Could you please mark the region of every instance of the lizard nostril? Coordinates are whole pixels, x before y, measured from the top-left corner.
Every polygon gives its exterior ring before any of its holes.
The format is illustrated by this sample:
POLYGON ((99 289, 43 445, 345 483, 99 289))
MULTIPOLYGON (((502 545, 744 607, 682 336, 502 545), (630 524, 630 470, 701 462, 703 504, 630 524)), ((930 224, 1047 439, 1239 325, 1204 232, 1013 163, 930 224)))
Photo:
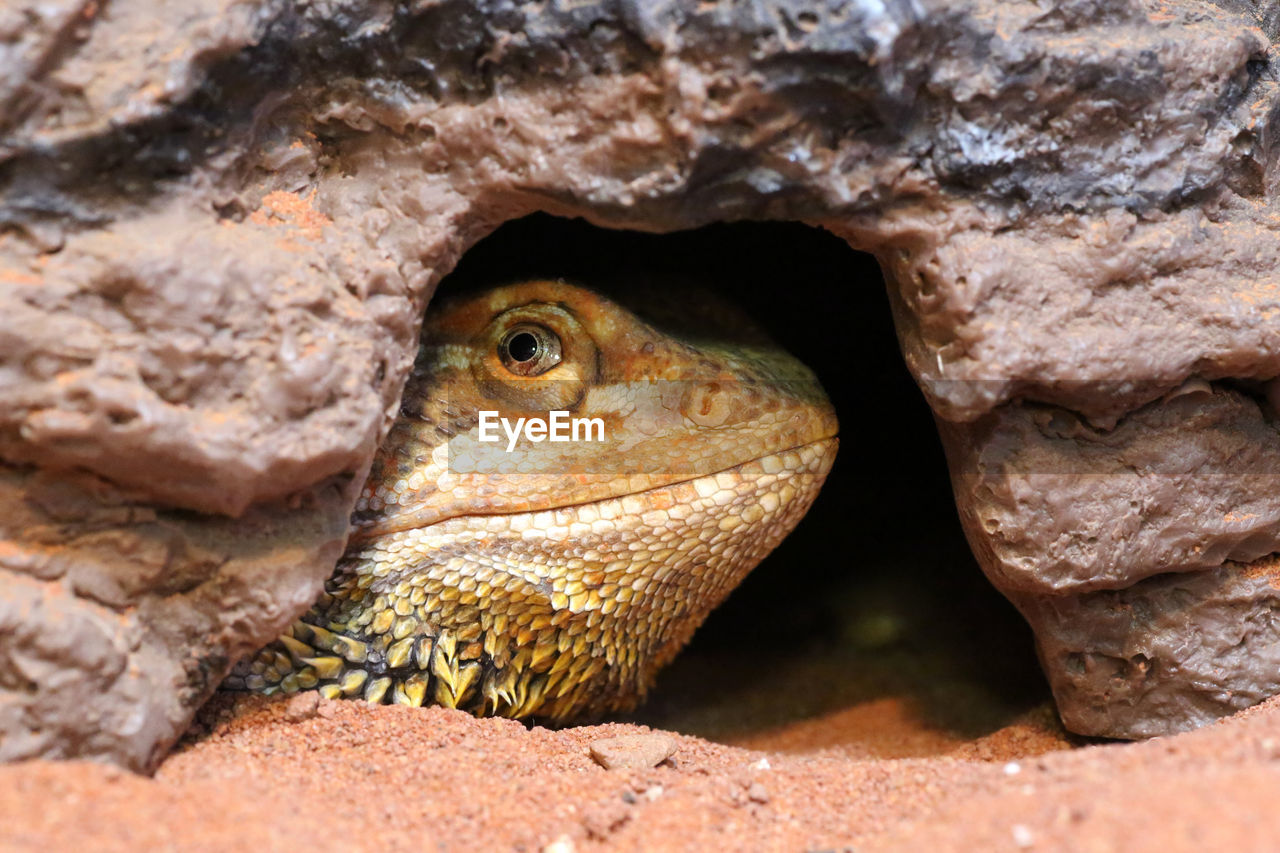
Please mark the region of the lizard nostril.
POLYGON ((729 395, 725 394, 719 383, 697 383, 690 385, 683 396, 681 403, 682 414, 700 427, 718 427, 724 425, 730 417, 732 406, 729 395))

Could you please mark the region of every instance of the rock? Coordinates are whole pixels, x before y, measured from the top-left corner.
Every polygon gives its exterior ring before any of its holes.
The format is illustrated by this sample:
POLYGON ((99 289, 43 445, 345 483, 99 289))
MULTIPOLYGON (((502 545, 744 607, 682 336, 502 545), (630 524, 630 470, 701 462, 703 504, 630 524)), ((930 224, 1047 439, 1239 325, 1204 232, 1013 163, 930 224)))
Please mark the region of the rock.
POLYGON ((316 717, 319 713, 320 696, 317 692, 307 691, 291 696, 286 704, 284 711, 285 718, 291 722, 299 722, 316 717))
POLYGON ((1280 564, 1273 558, 1248 565, 1229 562, 1222 568, 1186 573, 1161 574, 1124 588, 1069 596, 1014 595, 1013 600, 1038 628, 1037 644, 1065 723, 1073 730, 1104 731, 1113 736, 1137 738, 1166 734, 1171 718, 1188 727, 1207 723, 1280 693, 1280 625, 1267 615, 1280 610, 1280 564))
POLYGON ((1147 405, 1109 429, 1096 428, 1063 408, 1029 405, 1004 406, 974 427, 943 426, 961 517, 969 539, 992 581, 1007 594, 1035 629, 1040 655, 1065 724, 1073 731, 1117 737, 1147 737, 1206 723, 1280 692, 1280 630, 1267 615, 1280 605, 1276 551, 1280 549, 1280 433, 1255 399, 1238 390, 1207 384, 1147 405))
MULTIPOLYGON (((1277 79, 1269 52, 1276 16, 1270 4, 1170 0, 1155 11, 1136 0, 892 2, 823 8, 800 2, 522 4, 501 0, 391 6, 364 0, 304 4, 208 0, 160 11, 142 0, 95 4, 20 1, 0 15, 0 471, 0 760, 73 755, 151 769, 237 659, 273 637, 313 600, 344 544, 347 517, 376 445, 395 416, 422 312, 439 280, 468 246, 498 223, 540 209, 619 227, 667 230, 748 217, 819 223, 882 262, 906 360, 939 417, 968 534, 983 568, 1031 620, 1064 717, 1079 732, 1125 736, 1182 730, 1276 689, 1245 649, 1222 660, 1206 688, 1190 628, 1215 631, 1213 649, 1266 616, 1271 598, 1248 574, 1277 540, 1274 380, 1280 373, 1280 244, 1274 212, 1277 79), (1138 615, 1122 639, 1109 605, 1138 615)), ((1244 631, 1248 650, 1267 633, 1244 631)))
POLYGON ((589 750, 594 761, 606 769, 645 769, 654 767, 671 757, 676 752, 677 744, 672 737, 658 732, 640 735, 627 735, 597 739, 590 744, 589 750))

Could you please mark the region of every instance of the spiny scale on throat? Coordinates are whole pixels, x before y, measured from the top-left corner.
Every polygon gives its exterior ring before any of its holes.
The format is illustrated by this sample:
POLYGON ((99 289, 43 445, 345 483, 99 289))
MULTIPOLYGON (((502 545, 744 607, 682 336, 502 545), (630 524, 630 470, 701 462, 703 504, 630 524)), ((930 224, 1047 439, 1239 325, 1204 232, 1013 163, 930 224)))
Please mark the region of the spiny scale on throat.
POLYGON ((557 282, 531 282, 499 288, 431 310, 399 420, 380 451, 353 518, 353 539, 318 602, 289 632, 237 668, 228 686, 271 692, 316 688, 326 695, 417 705, 432 702, 480 713, 560 721, 632 706, 710 612, 803 517, 831 466, 837 445, 835 416, 810 371, 742 324, 692 337, 670 333, 592 291, 557 282), (479 441, 477 424, 483 410, 511 418, 544 416, 557 409, 604 422, 602 441, 524 442, 517 448, 479 441))

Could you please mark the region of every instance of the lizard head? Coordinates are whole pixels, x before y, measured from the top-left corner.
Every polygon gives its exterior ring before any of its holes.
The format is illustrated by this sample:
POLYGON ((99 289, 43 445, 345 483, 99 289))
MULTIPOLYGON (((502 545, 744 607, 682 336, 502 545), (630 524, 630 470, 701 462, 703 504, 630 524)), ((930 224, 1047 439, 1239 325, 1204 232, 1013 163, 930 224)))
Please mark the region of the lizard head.
POLYGON ((629 304, 562 282, 532 280, 433 305, 397 421, 379 452, 352 520, 352 540, 321 601, 287 640, 297 671, 280 682, 285 689, 317 685, 330 693, 418 704, 430 700, 479 712, 557 720, 630 706, 647 690, 657 670, 674 655, 708 614, 802 518, 828 472, 836 451, 837 418, 813 374, 727 308, 699 294, 625 296, 629 304), (565 440, 553 440, 557 417, 565 440))
POLYGON ((744 462, 836 436, 836 414, 811 371, 761 334, 737 311, 706 293, 644 294, 628 307, 588 289, 556 281, 534 281, 499 288, 441 305, 428 316, 418 361, 404 394, 400 417, 380 452, 353 520, 356 539, 432 524, 449 517, 549 510, 623 496, 720 472, 744 462), (519 419, 544 421, 557 410, 570 419, 598 420, 565 441, 511 435, 519 419))

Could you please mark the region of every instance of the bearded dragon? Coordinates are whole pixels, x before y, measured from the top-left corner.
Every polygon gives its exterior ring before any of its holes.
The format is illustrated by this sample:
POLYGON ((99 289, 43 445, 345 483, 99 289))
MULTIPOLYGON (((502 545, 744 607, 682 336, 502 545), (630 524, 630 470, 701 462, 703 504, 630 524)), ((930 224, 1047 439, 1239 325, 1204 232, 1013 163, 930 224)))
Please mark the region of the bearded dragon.
POLYGON ((631 707, 712 610, 797 525, 820 489, 836 454, 838 421, 814 374, 724 307, 695 297, 668 303, 653 297, 637 311, 585 288, 556 281, 533 281, 500 287, 431 308, 398 420, 378 453, 352 517, 350 542, 319 601, 289 631, 235 670, 227 686, 270 693, 317 689, 326 696, 418 705, 432 702, 480 713, 557 722, 631 707), (551 441, 557 417, 568 439, 551 441))

